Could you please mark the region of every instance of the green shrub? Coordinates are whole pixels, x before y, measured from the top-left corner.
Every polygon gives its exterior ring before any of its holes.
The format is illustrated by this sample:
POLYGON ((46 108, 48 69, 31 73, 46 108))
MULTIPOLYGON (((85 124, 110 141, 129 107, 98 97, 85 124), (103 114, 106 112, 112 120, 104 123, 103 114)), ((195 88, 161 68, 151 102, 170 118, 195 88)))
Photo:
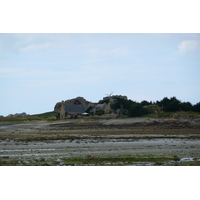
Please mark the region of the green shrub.
POLYGON ((193 106, 193 111, 198 112, 200 112, 200 102, 196 104, 193 106))
POLYGON ((141 116, 149 114, 149 113, 148 109, 144 108, 143 107, 141 104, 137 103, 133 104, 132 104, 129 110, 128 115, 130 117, 141 117, 141 116))
POLYGON ((101 109, 99 110, 98 110, 94 113, 97 115, 102 115, 106 112, 105 111, 101 109))

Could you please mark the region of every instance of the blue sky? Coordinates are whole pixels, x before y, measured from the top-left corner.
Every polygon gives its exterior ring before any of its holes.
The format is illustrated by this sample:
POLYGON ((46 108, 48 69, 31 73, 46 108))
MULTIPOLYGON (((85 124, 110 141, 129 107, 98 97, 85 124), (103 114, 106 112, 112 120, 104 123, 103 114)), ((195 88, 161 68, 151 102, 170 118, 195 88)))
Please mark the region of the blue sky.
POLYGON ((199 77, 200 71, 200 34, 194 34, 184 33, 173 34, 123 33, 119 34, 115 33, 95 33, 88 34, 74 33, 52 34, 48 33, 34 34, 0 33, 0 114, 5 116, 9 114, 24 112, 31 114, 41 113, 45 112, 52 111, 56 102, 81 96, 89 101, 96 102, 113 90, 113 95, 125 95, 130 99, 137 101, 147 100, 152 101, 160 100, 164 97, 170 97, 175 96, 182 101, 189 101, 194 104, 200 101, 200 81, 199 77))

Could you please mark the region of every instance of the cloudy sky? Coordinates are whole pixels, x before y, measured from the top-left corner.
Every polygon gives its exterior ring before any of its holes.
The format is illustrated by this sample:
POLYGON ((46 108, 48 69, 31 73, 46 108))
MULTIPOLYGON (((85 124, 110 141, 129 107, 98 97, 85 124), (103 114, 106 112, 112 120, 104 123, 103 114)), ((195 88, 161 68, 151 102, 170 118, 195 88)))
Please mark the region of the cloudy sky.
POLYGON ((74 34, 70 33, 56 34, 45 33, 41 34, 32 34, 0 33, 0 91, 1 95, 0 102, 0 115, 5 115, 23 112, 30 114, 42 113, 52 111, 56 102, 81 96, 89 101, 96 102, 112 91, 114 95, 125 95, 130 99, 137 101, 147 100, 152 101, 160 100, 164 97, 170 97, 175 96, 182 101, 189 101, 194 104, 200 101, 200 81, 199 77, 200 71, 200 34, 160 34, 118 33, 82 34, 78 33, 74 34))

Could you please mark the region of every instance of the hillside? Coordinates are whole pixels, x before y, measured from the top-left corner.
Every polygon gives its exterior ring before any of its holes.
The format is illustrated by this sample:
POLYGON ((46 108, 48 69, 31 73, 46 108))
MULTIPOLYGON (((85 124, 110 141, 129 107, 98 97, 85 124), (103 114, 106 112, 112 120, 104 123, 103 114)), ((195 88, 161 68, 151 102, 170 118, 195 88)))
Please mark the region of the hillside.
MULTIPOLYGON (((139 102, 129 99, 125 96, 119 95, 115 95, 111 96, 105 97, 103 99, 98 101, 98 103, 93 103, 86 100, 82 97, 79 97, 56 103, 54 107, 54 111, 56 112, 60 112, 61 106, 64 105, 89 105, 93 108, 94 106, 98 104, 110 104, 111 113, 124 116, 133 117, 139 117, 146 116, 150 114, 152 114, 163 115, 163 113, 167 113, 165 115, 168 115, 170 113, 174 114, 177 112, 194 112, 194 115, 200 113, 200 102, 194 105, 193 105, 189 102, 181 102, 178 98, 174 97, 169 98, 165 97, 161 100, 155 102, 143 100, 144 101, 139 102)), ((96 113, 92 113, 92 109, 90 109, 90 114, 93 115, 96 113)), ((100 113, 103 114, 103 112, 100 113)))

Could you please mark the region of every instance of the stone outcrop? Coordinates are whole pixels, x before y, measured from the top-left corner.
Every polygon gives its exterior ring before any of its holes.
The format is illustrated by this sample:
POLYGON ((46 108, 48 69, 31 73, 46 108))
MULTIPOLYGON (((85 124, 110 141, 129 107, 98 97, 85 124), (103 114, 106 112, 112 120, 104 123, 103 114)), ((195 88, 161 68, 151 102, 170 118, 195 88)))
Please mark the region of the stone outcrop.
MULTIPOLYGON (((78 97, 71 99, 60 102, 57 102, 55 106, 54 107, 54 112, 60 112, 62 105, 64 106, 67 105, 85 105, 83 106, 89 105, 93 107, 97 105, 99 103, 93 103, 88 101, 82 97, 78 97)), ((115 99, 113 98, 122 98, 127 100, 128 99, 127 96, 118 95, 114 95, 111 97, 108 96, 103 98, 103 100, 109 99, 111 98, 115 99)))
POLYGON ((160 107, 157 105, 145 105, 147 106, 142 106, 147 109, 152 113, 161 113, 161 107, 160 107))
POLYGON ((76 98, 68 100, 65 101, 64 104, 75 105, 77 104, 82 105, 89 105, 87 104, 92 103, 86 100, 82 97, 76 97, 76 98))
POLYGON ((10 114, 6 117, 25 117, 29 115, 30 114, 26 114, 25 112, 21 112, 23 113, 10 114))
POLYGON ((55 108, 54 106, 54 111, 57 112, 59 112, 63 104, 64 105, 84 105, 84 106, 92 104, 92 103, 86 100, 82 97, 78 97, 64 101, 56 103, 55 108))
POLYGON ((114 99, 117 98, 121 98, 127 100, 128 99, 127 96, 117 95, 112 95, 111 97, 109 96, 103 98, 103 100, 110 99, 110 98, 114 99))

